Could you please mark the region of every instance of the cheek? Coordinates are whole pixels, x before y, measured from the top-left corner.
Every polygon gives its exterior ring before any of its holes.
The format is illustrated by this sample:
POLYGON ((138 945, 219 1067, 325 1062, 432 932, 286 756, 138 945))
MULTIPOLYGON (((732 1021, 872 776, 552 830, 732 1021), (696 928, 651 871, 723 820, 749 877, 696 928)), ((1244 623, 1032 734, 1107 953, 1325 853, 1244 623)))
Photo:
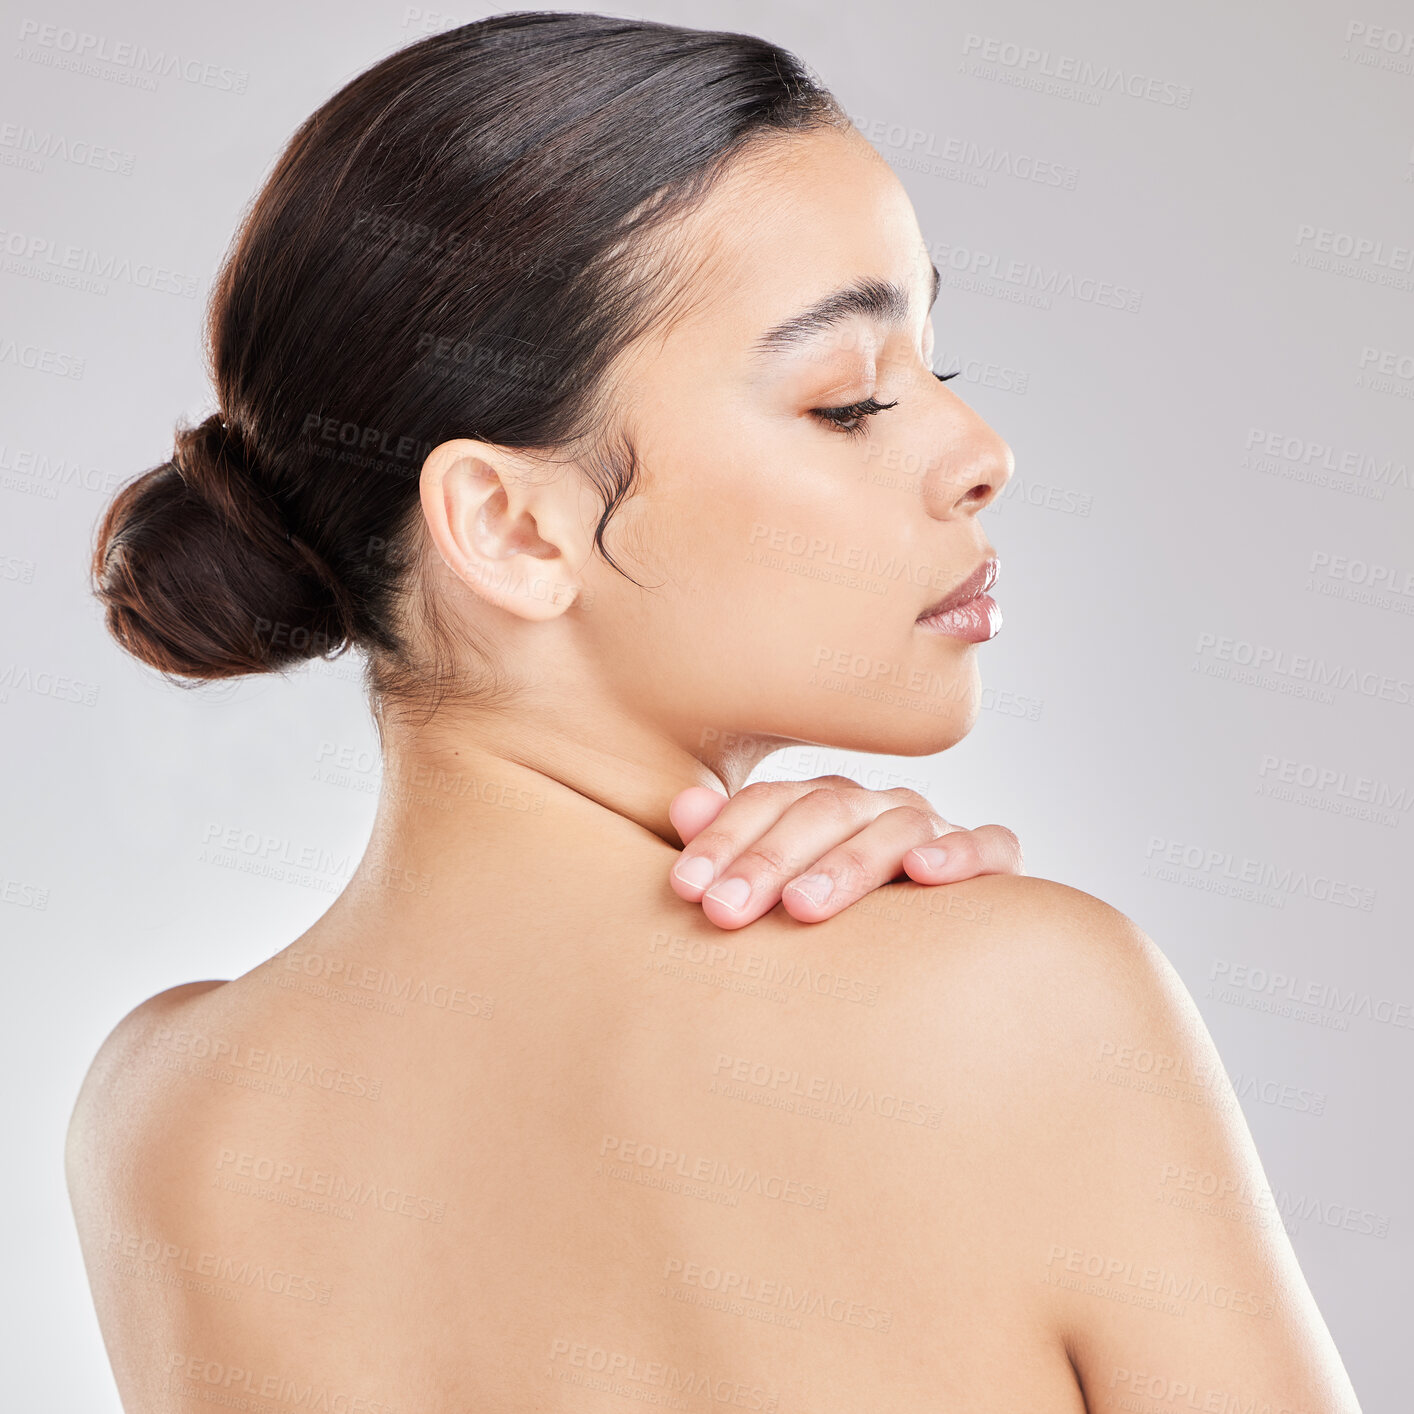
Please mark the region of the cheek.
POLYGON ((812 665, 834 654, 868 652, 896 659, 911 653, 912 622, 922 602, 916 583, 919 556, 908 502, 872 475, 871 442, 828 435, 829 443, 811 437, 811 463, 772 477, 772 468, 764 465, 759 473, 773 494, 750 498, 751 514, 740 519, 731 552, 732 572, 751 617, 748 638, 766 655, 805 681, 812 665))
POLYGON ((595 569, 596 601, 606 609, 592 626, 601 659, 651 687, 664 706, 695 701, 710 721, 728 722, 746 697, 808 715, 816 708, 834 710, 815 684, 820 663, 867 654, 884 661, 905 661, 915 652, 912 621, 928 594, 914 583, 913 519, 904 496, 879 482, 874 441, 815 432, 793 420, 758 420, 730 431, 686 427, 671 461, 647 460, 639 490, 617 510, 606 535, 608 550, 644 589, 640 590, 602 563, 595 569))

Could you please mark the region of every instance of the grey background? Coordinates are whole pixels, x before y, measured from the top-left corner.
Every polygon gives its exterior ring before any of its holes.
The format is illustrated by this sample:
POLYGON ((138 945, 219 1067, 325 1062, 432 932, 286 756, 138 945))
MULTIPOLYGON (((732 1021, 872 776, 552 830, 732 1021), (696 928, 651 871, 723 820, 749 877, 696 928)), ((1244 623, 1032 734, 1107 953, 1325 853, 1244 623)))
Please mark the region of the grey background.
MULTIPOLYGON (((1007 626, 981 653, 988 701, 973 735, 947 755, 920 762, 802 750, 771 764, 780 776, 842 770, 869 785, 915 784, 957 822, 1007 822, 1023 837, 1030 871, 1086 889, 1127 912, 1162 946, 1197 999, 1239 1093, 1302 1264, 1368 1412, 1407 1406, 1411 1232, 1409 1093, 1414 1045, 1408 861, 1414 826, 1412 410, 1414 406, 1414 14, 1392 3, 1180 6, 917 4, 703 0, 614 12, 763 34, 804 56, 899 170, 945 278, 936 317, 938 364, 966 364, 954 385, 1012 442, 1018 474, 989 517, 1007 626), (1305 872, 1374 893, 1368 912, 1283 889, 1305 872), (1382 600, 1329 568, 1339 557, 1395 572, 1382 600), (1314 698, 1293 657, 1357 675, 1314 698), (1234 678, 1223 639, 1269 659, 1264 679, 1234 678), (1274 972, 1323 1003, 1293 1016, 1271 992, 1274 972), (1257 899, 1215 888, 1247 867, 1276 877, 1257 899), (1086 279, 1132 291, 1138 309, 1105 307, 1086 279), (1358 813, 1359 777, 1385 789, 1376 819, 1358 813), (1308 767, 1328 776, 1306 793, 1280 781, 1308 767), (1060 67, 1086 69, 1068 88, 1046 87, 1060 67), (1020 303, 1029 271, 1053 294, 1020 303), (1337 259, 1345 237, 1384 245, 1337 259)), ((321 913, 362 849, 377 792, 376 745, 351 662, 220 690, 178 691, 129 661, 106 637, 85 583, 93 527, 111 487, 169 454, 174 418, 211 411, 199 340, 207 286, 241 213, 297 123, 354 73, 423 32, 493 12, 357 3, 257 2, 243 7, 121 3, 6 7, 0 63, 0 397, 0 720, 6 805, 0 844, 0 920, 7 966, 5 1240, 13 1259, 0 1313, 13 1408, 117 1410, 63 1189, 61 1141, 76 1088, 101 1039, 131 1005, 179 981, 237 974, 284 945, 321 913), (315 888, 202 862, 205 834, 230 825, 328 852, 315 888), (55 279, 70 249, 113 274, 76 287, 55 279), (124 58, 124 44, 180 63, 154 81, 124 58)))

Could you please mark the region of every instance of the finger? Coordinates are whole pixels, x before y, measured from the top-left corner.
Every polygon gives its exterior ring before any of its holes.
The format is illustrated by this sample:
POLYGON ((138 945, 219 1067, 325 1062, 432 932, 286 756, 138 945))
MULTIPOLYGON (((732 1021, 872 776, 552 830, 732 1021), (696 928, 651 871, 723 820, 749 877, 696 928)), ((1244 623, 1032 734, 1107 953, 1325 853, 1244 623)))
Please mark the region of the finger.
POLYGON ((910 805, 887 808, 869 819, 877 805, 888 805, 878 792, 855 796, 819 790, 797 802, 779 822, 732 864, 701 900, 704 911, 717 926, 738 927, 761 916, 780 901, 797 921, 821 921, 899 874, 902 857, 910 847, 936 838, 940 827, 939 817, 929 809, 910 805))
POLYGON ((927 844, 908 851, 902 861, 905 872, 915 881, 924 884, 954 882, 991 873, 1024 874, 1024 862, 1019 840, 1012 830, 999 825, 989 824, 969 830, 954 830, 927 844))
MULTIPOLYGON (((830 777, 807 781, 768 781, 749 783, 716 808, 710 824, 697 830, 674 866, 669 880, 675 892, 687 901, 700 901, 704 891, 720 878, 729 865, 774 826, 796 802, 822 786, 822 781, 837 781, 859 797, 878 795, 842 778, 830 777)), ((844 836, 821 839, 819 853, 844 836)), ((690 813, 702 802, 686 802, 690 813)), ((681 792, 675 801, 681 800, 688 792, 681 792)))
POLYGON ((668 812, 670 822, 679 834, 681 840, 685 846, 721 813, 722 808, 728 804, 728 797, 722 793, 707 787, 691 786, 681 791, 669 801, 668 812))
MULTIPOLYGON (((781 902, 786 911, 800 922, 820 922, 846 909, 877 888, 903 877, 901 862, 923 835, 936 828, 936 815, 909 807, 901 807, 885 812, 848 841, 823 855, 804 876, 788 881, 782 891, 781 902)), ((938 837, 935 833, 932 838, 921 843, 932 844, 938 837)))

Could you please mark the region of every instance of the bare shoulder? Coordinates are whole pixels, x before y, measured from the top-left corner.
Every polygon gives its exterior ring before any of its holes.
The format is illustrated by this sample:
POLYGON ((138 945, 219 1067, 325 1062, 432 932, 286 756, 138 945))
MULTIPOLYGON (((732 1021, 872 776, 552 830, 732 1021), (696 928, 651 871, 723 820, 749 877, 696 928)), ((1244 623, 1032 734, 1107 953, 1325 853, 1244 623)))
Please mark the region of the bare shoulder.
POLYGON ((174 986, 146 1000, 123 1016, 101 1045, 84 1078, 69 1121, 65 1147, 65 1169, 70 1200, 97 1315, 125 1408, 167 1409, 144 1344, 172 1326, 160 1318, 172 1292, 164 1254, 173 1249, 167 1235, 188 1204, 174 1197, 172 1178, 181 1165, 182 1137, 199 1111, 201 1098, 184 1078, 167 1068, 153 1038, 219 995, 225 983, 213 980, 174 986))
POLYGON ((987 1180, 977 1210, 1007 1213, 1008 1229, 994 1240, 999 1263, 1042 1304, 1044 1326, 1062 1342, 1093 1410, 1118 1410, 1135 1389, 1115 1386, 1118 1371, 1159 1368, 1188 1389, 1227 1390, 1242 1407, 1358 1409, 1350 1383, 1296 1260, 1236 1095, 1196 1004, 1158 945, 1127 915, 1085 892, 1040 878, 988 876, 931 890, 910 884, 879 890, 878 917, 862 911, 849 930, 850 948, 883 947, 901 996, 871 1042, 893 1065, 960 1098, 952 1139, 987 1180))
MULTIPOLYGON (((1009 1144, 1008 1157, 1024 1167, 1042 1164, 1081 1134, 1103 1135, 1125 1126, 1144 1131, 1170 1150, 1227 1162, 1239 1151, 1254 1158, 1220 1058, 1192 996, 1158 944, 1124 912, 1081 890, 1039 877, 989 875, 933 889, 907 882, 879 889, 877 905, 861 900, 848 933, 848 951, 863 967, 871 951, 882 952, 887 985, 895 997, 886 1022, 865 1039, 894 1067, 944 1087, 966 1083, 980 1111, 1007 1112, 1014 1122, 997 1140, 1009 1144)), ((1119 1156, 1095 1148, 1093 1192, 1124 1179, 1127 1165, 1147 1165, 1148 1156, 1132 1149, 1119 1156)))
MULTIPOLYGON (((1021 1185, 1029 1174, 1046 1174, 1052 1146, 1065 1147, 1085 1132, 1098 1137, 1131 1120, 1142 1089, 1152 1082, 1183 1083, 1183 1097, 1221 1095, 1227 1079, 1194 1001, 1159 946, 1124 912, 1079 889, 1037 877, 990 875, 932 888, 908 882, 884 886, 827 922, 780 935, 789 960, 815 968, 817 988, 861 1005, 798 1008, 793 1043, 818 1066, 876 1076, 935 1098, 934 1109, 947 1106, 969 1127, 957 1142, 989 1154, 993 1172, 1008 1172, 1021 1185)), ((1146 1107, 1147 1122, 1181 1129, 1192 1120, 1192 1106, 1146 1107)), ((1018 1190, 1015 1202, 1036 1212, 1035 1202, 1018 1190)))
POLYGON ((1087 1028, 1106 1027, 1119 1016, 1160 1024, 1165 1018, 1182 1030, 1190 1029, 1196 1015, 1185 987, 1155 941, 1122 911, 1086 892, 1055 881, 1030 876, 987 875, 932 889, 909 882, 887 885, 836 917, 841 945, 854 958, 881 962, 897 982, 921 989, 962 1021, 981 1015, 994 1022, 997 1009, 1031 1027, 1041 1022, 1079 1034, 1087 1028))
POLYGON ((278 1153, 302 1161, 328 1095, 342 1074, 337 1066, 321 1067, 318 1045, 288 994, 248 975, 231 983, 198 982, 160 993, 126 1014, 103 1043, 81 1088, 69 1127, 65 1158, 70 1197, 94 1305, 124 1406, 157 1414, 188 1408, 212 1368, 277 1368, 292 1355, 329 1344, 330 1260, 314 1271, 304 1261, 312 1229, 308 1211, 265 1199, 263 1186, 237 1178, 246 1157, 278 1153))
POLYGON ((1133 1068, 1133 1073, 1220 1091, 1226 1078, 1193 998, 1158 944, 1127 914, 1087 892, 1055 881, 1028 876, 989 875, 933 889, 910 883, 879 890, 881 915, 870 919, 867 900, 856 906, 853 939, 858 946, 883 947, 929 1005, 926 1024, 989 1056, 984 1082, 1011 1089, 1021 1081, 1049 1107, 1063 1099, 1073 1115, 1082 1109, 1096 1119, 1115 1104, 1114 1085, 1095 1085, 1099 1070, 1133 1068))
POLYGON ((146 1068, 133 1062, 149 1050, 155 1029, 182 1014, 189 1004, 227 985, 222 980, 204 980, 177 985, 147 999, 124 1015, 105 1039, 87 1070, 69 1121, 66 1144, 66 1169, 71 1192, 100 1178, 104 1158, 122 1125, 140 1115, 146 1107, 148 1080, 146 1068))

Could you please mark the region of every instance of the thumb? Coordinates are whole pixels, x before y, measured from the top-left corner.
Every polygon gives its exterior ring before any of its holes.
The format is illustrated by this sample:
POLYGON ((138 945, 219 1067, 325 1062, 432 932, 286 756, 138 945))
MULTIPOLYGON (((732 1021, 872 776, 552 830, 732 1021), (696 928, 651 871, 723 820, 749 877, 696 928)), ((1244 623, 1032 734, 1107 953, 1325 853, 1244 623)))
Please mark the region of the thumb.
POLYGON ((668 812, 670 821, 679 834, 685 846, 715 819, 729 799, 726 795, 706 787, 692 786, 677 793, 669 803, 668 812))

